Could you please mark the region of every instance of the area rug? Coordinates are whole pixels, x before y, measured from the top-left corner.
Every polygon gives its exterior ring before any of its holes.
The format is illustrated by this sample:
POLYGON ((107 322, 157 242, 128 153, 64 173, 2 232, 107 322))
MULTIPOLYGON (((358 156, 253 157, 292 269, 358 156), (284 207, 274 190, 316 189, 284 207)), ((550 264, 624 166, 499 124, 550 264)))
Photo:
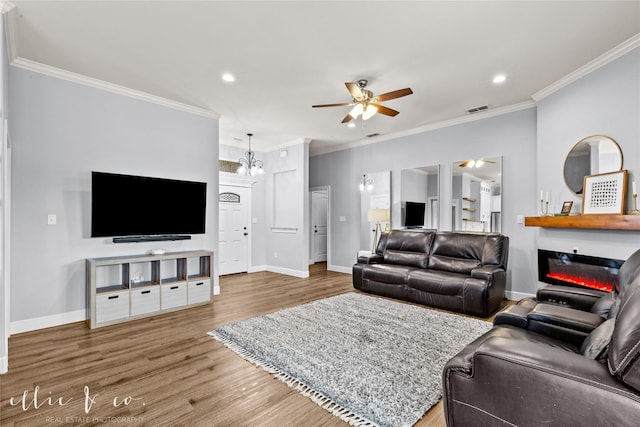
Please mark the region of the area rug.
POLYGON ((491 323, 480 320, 355 293, 347 293, 217 328, 209 334, 244 358, 271 373, 335 415, 353 425, 390 426, 412 426, 442 397, 441 384, 444 364, 473 340, 491 328, 491 323))

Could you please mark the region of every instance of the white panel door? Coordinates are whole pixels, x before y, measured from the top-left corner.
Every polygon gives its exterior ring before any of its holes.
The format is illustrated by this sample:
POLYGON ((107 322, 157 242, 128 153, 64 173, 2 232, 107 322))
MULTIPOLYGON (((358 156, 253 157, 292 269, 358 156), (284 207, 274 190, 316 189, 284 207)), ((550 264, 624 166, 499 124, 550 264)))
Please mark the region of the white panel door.
POLYGON ((328 195, 327 190, 319 190, 317 191, 312 191, 312 258, 313 262, 323 262, 327 261, 327 229, 328 195))
POLYGON ((219 245, 218 260, 219 274, 222 275, 244 272, 248 272, 249 259, 248 246, 249 232, 249 226, 248 197, 250 197, 250 188, 227 186, 220 186, 219 213, 219 245))

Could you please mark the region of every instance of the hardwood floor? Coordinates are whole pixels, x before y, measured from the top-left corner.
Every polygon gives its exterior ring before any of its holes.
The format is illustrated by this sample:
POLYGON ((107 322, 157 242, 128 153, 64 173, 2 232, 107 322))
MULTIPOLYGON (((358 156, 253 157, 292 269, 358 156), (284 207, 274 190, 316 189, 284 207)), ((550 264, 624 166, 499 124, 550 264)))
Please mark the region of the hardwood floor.
MULTIPOLYGON (((222 294, 215 296, 212 304, 122 324, 91 330, 82 322, 12 336, 9 341, 9 372, 0 377, 0 426, 105 425, 144 426, 344 426, 348 425, 266 372, 242 359, 206 334, 217 326, 338 294, 354 291, 350 275, 327 271, 324 264, 312 265, 310 278, 302 279, 266 272, 225 276, 220 279, 222 294)), ((445 427, 442 404, 438 403, 417 423, 416 427, 445 427)))

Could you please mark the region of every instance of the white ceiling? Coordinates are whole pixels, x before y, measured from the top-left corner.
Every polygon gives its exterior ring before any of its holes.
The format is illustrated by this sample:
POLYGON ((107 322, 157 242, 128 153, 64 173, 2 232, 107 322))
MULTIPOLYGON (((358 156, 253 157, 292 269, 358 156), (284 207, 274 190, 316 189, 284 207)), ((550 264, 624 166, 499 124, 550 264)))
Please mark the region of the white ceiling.
POLYGON ((252 148, 264 152, 308 139, 312 155, 372 141, 366 135, 379 132, 382 139, 465 117, 467 109, 489 104, 488 114, 532 101, 532 96, 640 33, 640 1, 440 1, 287 1, 281 2, 259 1, 13 1, 9 40, 13 43, 12 56, 16 64, 43 64, 220 114, 220 144, 247 147, 246 133, 253 132, 252 148), (383 103, 401 113, 394 118, 378 115, 352 129, 340 123, 349 107, 314 109, 310 105, 352 101, 343 83, 368 78, 370 90, 377 94, 410 86, 415 94, 383 103), (497 72, 507 74, 507 81, 497 86, 490 81, 497 72), (224 72, 234 73, 237 82, 227 83, 220 79, 224 72))

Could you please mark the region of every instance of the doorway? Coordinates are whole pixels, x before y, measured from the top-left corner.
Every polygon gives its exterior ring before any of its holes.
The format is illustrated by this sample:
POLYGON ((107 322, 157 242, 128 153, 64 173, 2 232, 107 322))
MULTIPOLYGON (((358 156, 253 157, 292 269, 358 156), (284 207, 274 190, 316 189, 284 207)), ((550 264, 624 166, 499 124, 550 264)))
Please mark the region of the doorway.
POLYGON ((242 187, 219 185, 219 239, 218 266, 220 275, 234 274, 248 271, 249 267, 250 225, 249 216, 251 190, 247 187, 242 187))
POLYGON ((310 228, 310 255, 309 264, 322 263, 326 263, 329 268, 331 258, 330 254, 331 242, 330 207, 330 187, 318 187, 310 189, 310 215, 311 219, 310 228))
POLYGON ((312 234, 311 238, 312 254, 312 259, 313 263, 327 261, 327 217, 328 195, 326 190, 311 191, 311 210, 312 234))

